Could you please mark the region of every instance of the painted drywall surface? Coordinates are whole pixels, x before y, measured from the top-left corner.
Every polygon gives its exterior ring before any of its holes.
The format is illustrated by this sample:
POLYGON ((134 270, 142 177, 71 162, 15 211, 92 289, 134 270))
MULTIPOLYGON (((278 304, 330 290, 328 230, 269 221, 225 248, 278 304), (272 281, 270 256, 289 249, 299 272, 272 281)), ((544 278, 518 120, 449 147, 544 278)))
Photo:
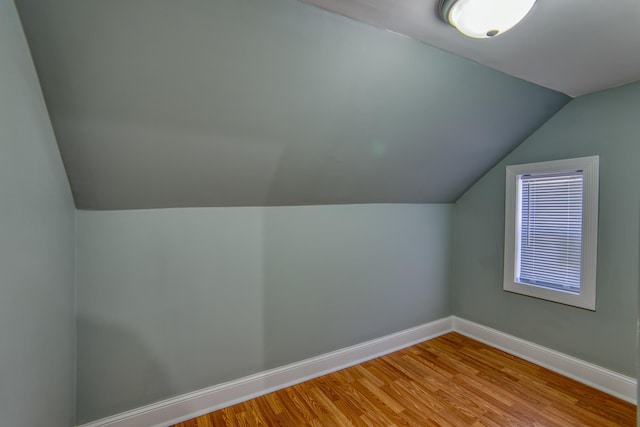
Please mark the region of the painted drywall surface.
POLYGON ((345 206, 249 208, 199 208, 137 211, 78 212, 78 270, 77 277, 78 347, 78 421, 85 422, 172 396, 209 386, 368 340, 449 315, 448 267, 451 205, 353 205, 345 206))
POLYGON ((265 330, 265 358, 267 367, 278 366, 375 338, 450 315, 449 279, 448 274, 451 205, 409 205, 389 206, 363 205, 347 207, 301 207, 297 209, 275 208, 265 210, 264 244, 265 276, 264 310, 265 330))
POLYGON ((126 209, 162 207, 307 205, 358 203, 438 203, 454 201, 474 181, 568 102, 568 97, 496 71, 400 35, 324 11, 295 0, 139 0, 135 1, 17 0, 79 209, 126 209))
POLYGON ((0 425, 15 427, 47 426, 62 427, 73 425, 75 369, 74 286, 74 225, 75 209, 35 71, 13 2, 9 0, 0 0, 0 124, 0 425))
POLYGON ((455 205, 453 241, 453 308, 456 315, 480 323, 631 376, 635 376, 635 344, 637 311, 639 210, 638 197, 640 149, 640 82, 582 97, 570 103, 474 185, 455 205), (597 308, 594 312, 502 291, 503 271, 505 165, 591 155, 600 155, 599 237, 597 269, 597 308))

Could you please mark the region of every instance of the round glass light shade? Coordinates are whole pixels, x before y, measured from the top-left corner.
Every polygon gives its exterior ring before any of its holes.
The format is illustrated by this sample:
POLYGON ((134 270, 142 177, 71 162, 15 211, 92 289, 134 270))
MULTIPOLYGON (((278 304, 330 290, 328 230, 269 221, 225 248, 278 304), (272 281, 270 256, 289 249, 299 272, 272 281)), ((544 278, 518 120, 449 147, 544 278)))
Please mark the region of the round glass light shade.
POLYGON ((462 33, 472 38, 489 38, 508 31, 524 18, 532 8, 536 0, 445 0, 440 3, 440 8, 443 18, 462 33))

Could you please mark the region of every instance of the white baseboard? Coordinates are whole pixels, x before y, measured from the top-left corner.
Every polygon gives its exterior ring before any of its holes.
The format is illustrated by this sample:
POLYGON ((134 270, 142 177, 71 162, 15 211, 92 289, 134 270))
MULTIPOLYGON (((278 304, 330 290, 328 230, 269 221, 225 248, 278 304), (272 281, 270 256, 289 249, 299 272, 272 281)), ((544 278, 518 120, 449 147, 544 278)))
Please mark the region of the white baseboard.
POLYGON ((556 351, 510 335, 494 329, 463 319, 453 316, 453 329, 464 335, 551 370, 634 404, 637 402, 637 396, 636 379, 629 377, 556 351))
POLYGON ((353 346, 201 390, 179 396, 79 426, 84 427, 165 427, 189 419, 259 396, 370 360, 430 339, 454 330, 462 334, 586 384, 636 405, 637 393, 635 379, 499 331, 455 316, 451 316, 442 319, 353 346))
POLYGON ((193 418, 240 402, 367 361, 452 331, 452 317, 447 317, 429 323, 329 353, 239 379, 149 405, 82 425, 78 427, 163 427, 193 418))

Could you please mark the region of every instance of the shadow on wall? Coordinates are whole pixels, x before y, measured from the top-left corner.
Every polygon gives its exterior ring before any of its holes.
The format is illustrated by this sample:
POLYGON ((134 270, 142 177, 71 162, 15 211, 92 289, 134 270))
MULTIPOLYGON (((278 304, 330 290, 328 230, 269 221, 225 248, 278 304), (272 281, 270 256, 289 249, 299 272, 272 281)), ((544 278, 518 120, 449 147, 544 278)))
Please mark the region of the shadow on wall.
POLYGON ((104 417, 155 401, 167 396, 158 394, 159 390, 171 390, 169 378, 155 359, 153 351, 145 345, 141 339, 125 327, 112 323, 103 322, 80 315, 77 320, 77 333, 84 338, 78 341, 78 386, 77 405, 78 411, 77 418, 80 423, 104 417), (92 370, 91 384, 87 383, 88 379, 82 375, 88 369, 92 370), (88 361, 92 362, 90 367, 79 366, 88 361), (99 388, 94 386, 100 384, 99 388))
POLYGON ((103 212, 79 211, 77 290, 78 324, 78 421, 83 423, 312 357, 435 320, 450 314, 448 280, 451 205, 354 205, 346 206, 255 208, 206 208, 103 212))

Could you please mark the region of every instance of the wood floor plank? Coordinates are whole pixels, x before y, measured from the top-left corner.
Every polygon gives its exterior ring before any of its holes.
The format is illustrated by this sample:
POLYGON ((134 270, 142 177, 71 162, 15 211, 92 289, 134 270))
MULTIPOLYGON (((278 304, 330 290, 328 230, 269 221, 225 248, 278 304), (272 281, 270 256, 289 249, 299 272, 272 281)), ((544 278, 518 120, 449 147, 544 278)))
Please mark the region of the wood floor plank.
POLYGON ((398 427, 405 426, 428 427, 543 427, 585 426, 590 427, 636 427, 636 407, 628 403, 541 367, 456 333, 451 333, 376 359, 178 424, 173 427, 208 427, 231 426, 264 427, 282 426, 287 427, 360 427, 373 426, 398 427))

